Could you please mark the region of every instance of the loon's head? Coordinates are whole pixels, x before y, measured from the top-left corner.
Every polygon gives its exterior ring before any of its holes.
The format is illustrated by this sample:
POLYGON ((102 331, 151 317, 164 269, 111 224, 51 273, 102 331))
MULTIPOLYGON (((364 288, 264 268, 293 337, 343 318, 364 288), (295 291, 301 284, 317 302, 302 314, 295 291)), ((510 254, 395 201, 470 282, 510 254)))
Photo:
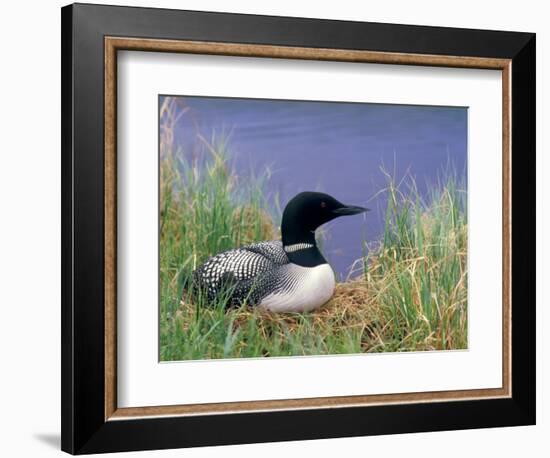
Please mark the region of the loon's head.
POLYGON ((318 192, 303 192, 298 194, 289 201, 285 208, 283 213, 281 229, 283 242, 283 246, 288 246, 301 243, 310 243, 315 244, 315 230, 321 225, 341 216, 358 214, 367 211, 367 208, 356 206, 343 204, 333 197, 327 194, 318 192))

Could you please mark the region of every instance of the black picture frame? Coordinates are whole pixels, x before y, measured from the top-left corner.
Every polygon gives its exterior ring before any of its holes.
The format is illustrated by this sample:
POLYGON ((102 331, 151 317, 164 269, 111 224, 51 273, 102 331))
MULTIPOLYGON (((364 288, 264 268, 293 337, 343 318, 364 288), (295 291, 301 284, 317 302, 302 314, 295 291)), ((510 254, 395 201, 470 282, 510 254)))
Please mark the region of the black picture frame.
POLYGON ((79 4, 62 7, 62 336, 62 450, 74 454, 311 439, 535 424, 535 119, 535 34, 526 33, 278 17, 79 4), (106 36, 130 37, 373 51, 385 52, 511 59, 512 225, 512 396, 505 399, 490 399, 245 413, 105 420, 104 227, 104 40, 106 36))

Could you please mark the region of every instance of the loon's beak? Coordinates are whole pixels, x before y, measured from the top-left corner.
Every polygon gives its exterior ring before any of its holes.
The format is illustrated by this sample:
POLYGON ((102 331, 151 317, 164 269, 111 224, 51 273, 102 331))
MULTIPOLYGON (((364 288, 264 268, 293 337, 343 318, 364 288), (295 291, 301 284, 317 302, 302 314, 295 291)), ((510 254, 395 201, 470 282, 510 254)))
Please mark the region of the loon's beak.
POLYGON ((362 207, 358 206, 346 206, 348 205, 341 207, 332 211, 332 213, 333 213, 338 216, 351 215, 359 214, 370 210, 367 208, 362 207))

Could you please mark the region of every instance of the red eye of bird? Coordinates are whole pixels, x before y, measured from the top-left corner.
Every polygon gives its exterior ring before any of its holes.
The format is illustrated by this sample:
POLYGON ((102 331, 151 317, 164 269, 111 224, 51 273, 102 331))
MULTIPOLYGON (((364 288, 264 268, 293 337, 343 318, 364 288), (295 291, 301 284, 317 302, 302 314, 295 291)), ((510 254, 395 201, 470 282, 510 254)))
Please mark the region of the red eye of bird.
POLYGON ((320 205, 322 209, 323 208, 326 208, 326 202, 322 201, 320 205))

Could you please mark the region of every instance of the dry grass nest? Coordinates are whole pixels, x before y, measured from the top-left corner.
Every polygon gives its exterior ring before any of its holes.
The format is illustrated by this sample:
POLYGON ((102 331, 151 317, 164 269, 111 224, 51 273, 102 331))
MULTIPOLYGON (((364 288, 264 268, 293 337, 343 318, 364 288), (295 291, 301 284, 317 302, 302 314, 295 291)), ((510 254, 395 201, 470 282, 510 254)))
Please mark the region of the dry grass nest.
MULTIPOLYGON (((230 313, 234 319, 233 324, 235 328, 246 326, 249 321, 255 318, 259 327, 263 328, 262 333, 268 338, 275 329, 283 327, 291 333, 298 330, 303 325, 304 319, 310 323, 313 329, 317 329, 322 334, 328 333, 335 334, 348 330, 353 330, 361 333, 363 351, 375 351, 375 347, 383 343, 383 332, 385 327, 381 320, 383 314, 377 301, 374 292, 363 279, 336 284, 333 298, 321 307, 309 313, 278 313, 261 310, 251 307, 245 307, 238 309, 232 309, 230 313)), ((176 315, 184 328, 190 323, 197 312, 194 304, 182 298, 179 309, 176 315)), ((214 313, 211 309, 203 308, 200 313, 214 313)))

